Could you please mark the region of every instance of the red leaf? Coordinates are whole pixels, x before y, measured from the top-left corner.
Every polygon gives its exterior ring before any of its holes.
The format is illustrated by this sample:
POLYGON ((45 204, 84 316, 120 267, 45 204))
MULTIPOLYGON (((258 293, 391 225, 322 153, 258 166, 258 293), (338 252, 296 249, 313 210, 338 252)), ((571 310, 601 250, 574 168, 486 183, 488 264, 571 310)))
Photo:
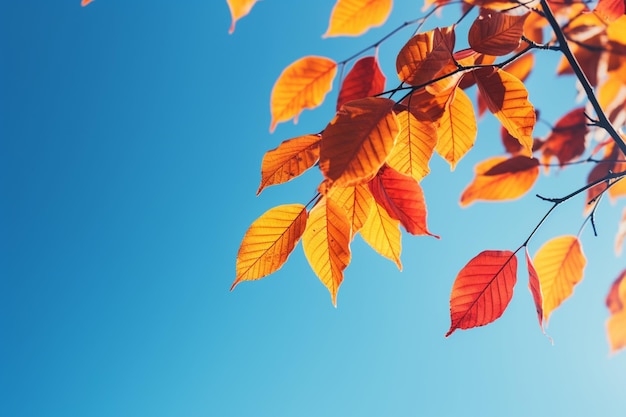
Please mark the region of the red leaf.
POLYGON ((451 335, 456 329, 466 329, 486 325, 496 320, 503 314, 513 295, 513 288, 516 282, 517 260, 514 253, 510 251, 483 251, 471 260, 458 274, 453 286, 450 301, 451 326, 445 337, 451 335))
POLYGON ((595 9, 593 12, 607 22, 612 22, 616 20, 626 13, 626 0, 599 0, 595 9))
POLYGON ((540 285, 539 278, 531 259, 527 247, 525 252, 529 277, 528 287, 532 295, 533 299, 535 305, 539 323, 542 330, 545 335, 545 331, 543 325, 543 298, 540 285))
POLYGON ((363 58, 356 62, 346 77, 342 84, 337 101, 337 111, 344 104, 350 101, 373 96, 382 93, 384 90, 386 79, 379 66, 376 57, 372 56, 368 56, 363 58))

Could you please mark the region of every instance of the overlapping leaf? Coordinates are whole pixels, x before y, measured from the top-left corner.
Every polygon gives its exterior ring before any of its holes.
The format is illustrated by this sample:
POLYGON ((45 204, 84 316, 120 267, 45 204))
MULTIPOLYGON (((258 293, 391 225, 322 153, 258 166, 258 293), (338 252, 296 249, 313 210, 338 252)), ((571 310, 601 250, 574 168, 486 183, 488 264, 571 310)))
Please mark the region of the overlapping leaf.
POLYGON ((400 127, 396 117, 392 110, 395 101, 383 98, 366 98, 350 102, 343 106, 323 132, 322 137, 319 166, 325 177, 331 182, 331 186, 346 186, 366 182, 376 174, 385 161, 395 143, 400 127))
POLYGON ((400 256, 401 254, 401 232, 399 227, 400 222, 390 216, 384 208, 375 202, 372 207, 368 218, 360 231, 360 233, 365 242, 369 244, 373 249, 381 255, 393 261, 401 271, 402 267, 400 256))
POLYGON ((534 259, 534 265, 539 279, 543 297, 543 319, 547 323, 552 312, 562 304, 573 293, 574 287, 583 279, 583 273, 586 262, 579 239, 575 236, 562 236, 553 239, 544 244, 537 252, 534 259))
POLYGON ((307 56, 296 61, 285 68, 273 87, 270 103, 270 107, 272 118, 270 131, 274 131, 277 124, 292 118, 296 119, 303 110, 317 107, 322 103, 327 93, 332 89, 332 85, 337 69, 337 64, 332 59, 316 56, 307 56))
POLYGON ((344 80, 337 101, 337 110, 339 110, 343 104, 354 100, 374 96, 383 92, 386 79, 380 68, 376 56, 368 56, 357 61, 344 80))
POLYGON ((335 187, 331 189, 327 196, 328 198, 333 200, 339 204, 345 211, 349 222, 351 223, 352 235, 356 234, 363 226, 366 221, 375 202, 366 184, 356 184, 358 185, 343 187, 335 187))
POLYGON ((393 0, 337 0, 330 17, 329 26, 323 37, 344 36, 358 36, 364 33, 371 28, 381 25, 386 21, 392 9, 393 4, 393 0))
POLYGON ((403 47, 399 53, 396 60, 396 68, 400 80, 408 84, 415 85, 420 85, 425 84, 433 79, 435 75, 441 71, 452 59, 452 52, 455 40, 453 27, 441 29, 437 28, 428 32, 419 33, 411 38, 403 47))
POLYGON ((552 156, 556 156, 561 166, 573 160, 583 154, 585 150, 585 138, 588 132, 588 120, 585 115, 585 109, 581 107, 573 110, 569 112, 557 121, 552 131, 545 141, 542 147, 543 156, 548 159, 552 156))
POLYGON ((510 251, 489 251, 482 252, 467 263, 457 276, 453 286, 450 298, 450 306, 451 326, 445 337, 451 335, 456 329, 466 329, 485 325, 494 321, 502 315, 512 298, 514 286, 516 282, 517 260, 514 253, 510 251))
POLYGON ((435 150, 440 155, 449 163, 453 171, 460 159, 474 146, 477 131, 476 120, 473 109, 472 102, 463 90, 457 87, 451 100, 446 103, 443 114, 438 121, 437 132, 438 140, 435 150))
POLYGON ((284 141, 275 149, 267 152, 264 157, 262 163, 262 176, 261 183, 257 192, 257 196, 265 187, 286 182, 298 176, 311 167, 319 160, 321 135, 306 135, 284 141))
POLYGON ((417 181, 411 177, 400 173, 391 168, 384 166, 380 171, 368 184, 374 198, 388 213, 391 217, 398 220, 408 232, 414 235, 428 235, 438 238, 440 237, 433 234, 428 231, 427 224, 427 212, 426 205, 422 189, 417 181))
POLYGON ((499 56, 505 55, 515 50, 519 45, 523 33, 524 23, 529 14, 519 15, 514 15, 487 9, 482 9, 470 28, 468 35, 469 44, 472 49, 478 52, 490 55, 499 56))
POLYGON ((607 321, 606 325, 607 329, 607 334, 611 351, 615 352, 626 347, 626 270, 624 270, 613 283, 605 301, 611 315, 607 321))
POLYGON ((245 234, 239 249, 236 264, 236 279, 232 285, 231 290, 241 281, 259 279, 276 271, 284 264, 305 230, 307 219, 306 207, 300 204, 289 204, 272 208, 255 220, 245 234))
MULTIPOLYGON (((235 25, 237 21, 248 14, 251 10, 254 5, 258 0, 226 0, 229 7, 231 13, 232 21, 229 33, 233 33, 235 29, 235 25)), ((83 0, 83 5, 87 4, 93 0, 83 0)))
POLYGON ((343 272, 350 262, 351 254, 349 245, 351 238, 351 226, 342 207, 330 199, 322 198, 319 202, 310 212, 306 227, 302 237, 305 255, 314 272, 330 292, 333 303, 336 307, 336 299, 338 290, 343 280, 343 272))
POLYGON ((501 157, 493 157, 478 164, 475 169, 476 174, 474 179, 462 193, 460 202, 461 206, 466 206, 477 200, 494 201, 498 201, 515 199, 521 197, 531 189, 538 177, 539 173, 539 160, 522 155, 518 155, 511 158, 501 157))

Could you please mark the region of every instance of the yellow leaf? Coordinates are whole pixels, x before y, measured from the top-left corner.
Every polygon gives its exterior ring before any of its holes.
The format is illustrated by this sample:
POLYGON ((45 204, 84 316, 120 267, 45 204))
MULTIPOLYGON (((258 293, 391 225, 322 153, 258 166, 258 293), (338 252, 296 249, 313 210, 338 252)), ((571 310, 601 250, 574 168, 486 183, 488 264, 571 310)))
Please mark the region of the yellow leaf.
POLYGON ((334 118, 322 133, 322 137, 319 166, 325 177, 331 181, 331 185, 338 186, 347 186, 365 182, 375 175, 382 165, 393 147, 400 128, 395 115, 392 110, 395 101, 383 98, 366 98, 347 103, 339 110, 334 118))
POLYGON ((395 262, 398 268, 402 271, 402 266, 400 258, 401 252, 401 239, 400 222, 392 218, 383 207, 376 203, 374 203, 367 220, 360 231, 360 233, 365 242, 369 244, 377 253, 395 262))
POLYGON ((392 9, 393 4, 393 0, 337 0, 330 17, 329 27, 323 37, 344 36, 358 36, 364 33, 371 28, 382 25, 387 19, 392 9))
POLYGON ((265 187, 286 182, 296 177, 314 165, 319 160, 319 154, 321 135, 306 135, 284 141, 276 148, 266 153, 262 162, 262 176, 261 183, 257 192, 257 196, 265 187))
POLYGON ((326 95, 332 88, 332 84, 336 74, 337 68, 336 62, 328 58, 315 56, 308 56, 298 60, 285 68, 274 85, 271 96, 270 105, 272 119, 270 129, 272 133, 278 123, 293 118, 297 119, 302 110, 314 108, 322 103, 326 95))
POLYGON ((395 144, 387 160, 387 164, 399 172, 412 176, 415 180, 419 181, 429 173, 429 162, 437 142, 437 130, 433 123, 429 121, 427 116, 425 115, 418 119, 410 111, 404 110, 397 114, 397 118, 400 124, 400 131, 395 144))
POLYGON ((458 162, 473 146, 475 141, 477 130, 475 117, 472 103, 468 96, 461 89, 457 88, 454 93, 453 99, 447 103, 445 110, 442 116, 439 120, 439 124, 437 128, 438 140, 435 150, 440 155, 448 162, 453 170, 458 162))
MULTIPOLYGON (((251 10, 254 5, 258 0, 227 0, 228 5, 231 13, 232 21, 229 33, 233 33, 235 29, 235 25, 237 21, 248 14, 251 10)), ((82 2, 85 3, 85 1, 82 2)))
POLYGON ((338 290, 343 280, 343 272, 350 262, 351 254, 349 245, 351 238, 351 226, 342 207, 330 199, 322 198, 316 206, 311 210, 303 236, 303 246, 306 257, 314 272, 330 292, 333 303, 336 307, 336 299, 338 290))
POLYGON ((326 197, 335 201, 343 208, 352 227, 352 236, 360 230, 367 219, 372 206, 374 202, 374 200, 366 184, 357 184, 359 185, 344 187, 333 187, 326 197))
POLYGON ((563 301, 570 297, 574 290, 574 286, 582 280, 586 261, 580 242, 576 236, 562 236, 550 240, 539 249, 534 258, 534 264, 540 283, 543 299, 543 311, 544 321, 548 324, 549 317, 553 310, 560 306, 563 301))
POLYGON ((307 219, 306 207, 300 204, 292 204, 274 207, 255 220, 245 234, 239 249, 236 264, 236 279, 232 285, 231 290, 241 281, 259 279, 276 271, 284 264, 305 230, 307 219))

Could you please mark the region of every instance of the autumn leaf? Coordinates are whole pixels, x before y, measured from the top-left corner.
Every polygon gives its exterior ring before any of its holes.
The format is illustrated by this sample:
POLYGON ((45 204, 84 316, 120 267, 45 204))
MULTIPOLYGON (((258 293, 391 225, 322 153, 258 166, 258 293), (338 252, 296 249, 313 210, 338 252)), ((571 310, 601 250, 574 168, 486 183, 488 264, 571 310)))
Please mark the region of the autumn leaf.
POLYGON ((399 227, 400 222, 390 216, 386 210, 376 202, 374 202, 368 217, 360 232, 363 239, 369 245, 379 254, 393 261, 401 271, 402 267, 400 258, 401 252, 401 232, 399 227))
POLYGON ((523 82, 524 82, 529 75, 533 68, 535 64, 535 58, 534 54, 530 53, 526 53, 520 57, 512 62, 503 67, 504 70, 518 79, 523 82))
POLYGON ((337 292, 343 280, 343 272, 350 262, 351 254, 349 245, 351 238, 351 226, 342 207, 330 199, 322 198, 316 206, 310 211, 308 220, 302 238, 305 255, 314 272, 330 292, 333 305, 336 305, 337 292))
POLYGON ((344 80, 337 101, 337 111, 342 105, 354 100, 374 96, 383 92, 386 79, 379 66, 376 57, 372 56, 368 56, 357 61, 344 80))
POLYGON ((414 36, 403 46, 398 55, 396 61, 396 70, 401 81, 411 85, 421 85, 430 82, 434 77, 438 73, 451 61, 455 40, 454 31, 452 27, 440 29, 436 28, 428 32, 419 33, 414 36))
POLYGON ((333 186, 346 186, 366 182, 374 176, 383 164, 393 147, 400 128, 398 121, 393 111, 394 101, 383 98, 366 98, 347 103, 341 108, 322 134, 322 138, 319 167, 326 178, 330 180, 333 186))
POLYGON ((277 124, 292 118, 296 120, 302 110, 314 108, 320 105, 328 92, 332 89, 332 85, 337 69, 337 64, 329 58, 314 56, 308 56, 298 60, 285 68, 273 87, 270 104, 272 118, 270 132, 274 131, 277 124))
POLYGON ((536 120, 536 116, 534 108, 528 99, 528 93, 523 83, 512 75, 496 67, 486 67, 472 71, 481 95, 485 101, 487 107, 498 119, 511 135, 519 140, 527 156, 532 154, 533 139, 532 134, 536 120))
POLYGON ((543 297, 540 284, 539 278, 535 268, 528 252, 528 248, 526 247, 525 253, 529 278, 528 287, 531 293, 534 302, 539 323, 543 333, 545 334, 543 323, 543 297))
POLYGON ((606 304, 611 314, 606 324, 609 343, 611 352, 615 352, 626 347, 626 309, 624 308, 626 304, 626 270, 624 270, 613 283, 606 299, 606 304))
POLYGON ((626 13, 626 0, 599 0, 593 12, 608 23, 615 21, 626 13))
MULTIPOLYGON (((226 0, 230 10, 232 19, 231 28, 230 26, 229 33, 232 34, 235 29, 235 25, 237 21, 248 14, 251 10, 254 5, 258 0, 226 0)), ((83 0, 83 5, 87 4, 93 0, 83 0)))
POLYGON ((519 15, 513 15, 483 8, 471 26, 468 35, 469 45, 475 51, 489 55, 500 56, 505 55, 513 51, 519 46, 523 32, 524 22, 529 14, 519 15))
POLYGON ((411 177, 400 173, 391 168, 385 166, 380 171, 368 184, 374 198, 388 213, 393 218, 399 220, 406 230, 413 235, 428 235, 438 238, 440 237, 433 234, 428 231, 426 219, 427 211, 423 192, 418 182, 411 177))
POLYGON ((275 207, 269 210, 256 220, 252 224, 245 234, 238 252, 236 264, 236 278, 231 287, 231 291, 240 281, 259 279, 276 271, 284 264, 305 230, 307 215, 305 206, 297 203, 275 207))
POLYGON ((618 230, 615 238, 615 242, 614 249, 617 256, 621 256, 623 245, 624 240, 626 237, 626 208, 624 208, 621 219, 619 223, 618 230))
POLYGON ((548 159, 552 156, 556 156, 561 166, 573 160, 583 154, 585 150, 585 138, 588 132, 588 120, 585 114, 585 109, 581 107, 571 111, 558 120, 554 127, 542 146, 543 155, 548 159))
POLYGON ((89 4, 93 1, 95 0, 82 0, 81 2, 81 6, 83 6, 83 7, 89 4))
POLYGON ((393 4, 393 0, 337 0, 330 17, 329 26, 323 37, 346 36, 358 36, 364 33, 371 28, 382 25, 387 19, 392 9, 393 4))
POLYGON ((264 157, 262 163, 262 176, 261 183, 257 192, 257 196, 267 186, 284 183, 298 176, 311 167, 319 160, 321 135, 306 135, 284 141, 275 149, 267 152, 264 157))
POLYGON ((476 120, 473 109, 472 102, 463 90, 457 87, 451 100, 447 103, 443 114, 438 121, 437 130, 438 141, 435 150, 440 155, 450 164, 451 170, 453 170, 462 157, 473 147, 477 133, 476 120))
POLYGON ((521 197, 531 189, 538 177, 539 173, 539 160, 522 155, 518 155, 511 158, 501 157, 492 157, 478 164, 475 169, 476 174, 474 179, 462 193, 460 201, 461 206, 466 206, 477 200, 493 201, 510 200, 521 197))
POLYGON ((495 251, 489 250, 482 252, 467 263, 457 276, 454 282, 450 298, 450 306, 451 326, 445 337, 449 337, 456 329, 467 329, 488 324, 496 320, 502 315, 512 298, 514 286, 516 282, 517 262, 515 254, 510 251, 495 251))
POLYGON ((343 187, 333 187, 327 195, 328 198, 338 203, 343 208, 346 213, 348 220, 351 224, 352 232, 352 237, 362 228, 368 217, 372 207, 375 203, 367 185, 365 184, 356 184, 358 185, 343 187))
POLYGON ((429 163, 437 143, 437 130, 434 124, 428 118, 424 113, 419 119, 412 113, 407 110, 403 110, 397 114, 397 118, 400 124, 400 131, 394 146, 387 160, 387 164, 392 168, 401 173, 412 176, 415 180, 419 181, 430 172, 429 163))
POLYGON ((575 236, 562 236, 553 239, 544 244, 535 254, 534 265, 538 276, 543 297, 543 314, 544 320, 547 324, 551 313, 573 294, 574 286, 582 280, 586 259, 582 251, 579 239, 575 236))

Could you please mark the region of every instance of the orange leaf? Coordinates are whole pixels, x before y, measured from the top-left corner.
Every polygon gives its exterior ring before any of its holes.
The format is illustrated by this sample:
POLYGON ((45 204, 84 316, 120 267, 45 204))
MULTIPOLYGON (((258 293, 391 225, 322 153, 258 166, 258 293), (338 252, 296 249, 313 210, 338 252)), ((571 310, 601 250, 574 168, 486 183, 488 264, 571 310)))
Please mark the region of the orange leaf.
POLYGON ((451 327, 447 333, 446 338, 458 329, 467 329, 488 324, 496 320, 502 315, 512 298, 514 286, 516 282, 517 260, 514 253, 510 251, 483 251, 467 263, 457 276, 452 289, 450 300, 451 327))
POLYGON ((478 164, 475 169, 476 175, 474 179, 463 192, 460 201, 461 206, 466 206, 477 200, 493 201, 510 200, 518 198, 525 194, 531 189, 539 175, 539 160, 521 155, 517 155, 509 159, 505 157, 496 157, 490 158, 478 164))
POLYGON ((503 13, 488 9, 482 9, 470 28, 468 35, 469 46, 475 51, 489 55, 500 56, 505 55, 513 51, 519 46, 523 32, 524 23, 529 13, 519 16, 503 13))
POLYGON ((525 81, 535 64, 534 54, 530 53, 525 53, 524 55, 507 65, 503 69, 521 81, 525 81))
POLYGON ((374 203, 367 220, 360 231, 360 233, 365 242, 369 244, 377 253, 395 262, 398 268, 402 271, 402 266, 400 258, 401 252, 401 232, 399 226, 400 222, 390 216, 386 210, 380 204, 374 203))
POLYGON ((83 7, 87 5, 93 1, 94 0, 82 0, 81 2, 81 6, 83 6, 83 7))
POLYGON ((305 109, 315 108, 322 103, 327 93, 332 89, 332 85, 337 69, 337 64, 329 58, 313 56, 308 56, 298 60, 285 68, 273 87, 270 105, 272 119, 269 131, 273 132, 277 124, 293 118, 297 121, 298 115, 305 109))
POLYGON ((612 353, 626 347, 626 310, 624 307, 626 303, 626 270, 624 270, 613 283, 606 300, 606 304, 611 314, 606 324, 607 328, 607 333, 610 346, 612 353))
POLYGON ((267 186, 284 183, 298 176, 311 167, 317 162, 319 158, 321 137, 318 135, 306 135, 284 141, 276 148, 267 152, 264 157, 262 163, 262 176, 261 183, 257 192, 257 196, 267 186))
POLYGON ((399 53, 396 60, 396 68, 400 80, 408 84, 415 85, 421 85, 432 81, 433 77, 438 73, 451 61, 455 40, 453 27, 443 28, 444 29, 436 28, 428 32, 418 34, 412 37, 403 47, 399 53))
POLYGON ((413 113, 404 110, 397 114, 397 118, 400 124, 400 131, 394 146, 387 160, 387 164, 392 168, 401 173, 412 176, 416 181, 420 181, 424 177, 430 172, 429 166, 429 162, 437 142, 437 131, 433 123, 428 121, 428 117, 424 114, 419 118, 415 117, 413 113))
POLYGON ((545 333, 543 325, 543 298, 539 278, 535 268, 528 252, 528 248, 526 246, 525 254, 527 263, 527 267, 529 276, 529 280, 528 287, 532 295, 535 306, 538 319, 541 329, 545 333))
POLYGON ((376 95, 382 93, 384 90, 386 79, 379 66, 376 57, 370 56, 361 59, 355 63, 343 82, 337 101, 337 111, 344 104, 351 101, 376 95))
MULTIPOLYGON (((248 14, 251 10, 254 5, 258 0, 226 0, 230 10, 232 19, 231 28, 230 26, 229 33, 232 34, 235 29, 235 25, 237 21, 248 14)), ((87 4, 93 0, 83 0, 83 5, 87 4)))
POLYGON ((496 67, 487 67, 473 71, 481 95, 484 99, 488 109, 496 116, 511 135, 519 140, 528 157, 532 154, 533 139, 532 134, 536 119, 535 111, 532 105, 528 100, 528 93, 523 83, 512 75, 496 67))
POLYGON ((440 237, 428 232, 426 219, 427 211, 423 192, 418 182, 411 177, 400 173, 391 168, 384 166, 376 176, 368 184, 376 202, 382 206, 392 218, 399 220, 406 230, 413 235, 428 235, 438 238, 440 237))
POLYGON ((605 21, 609 23, 615 21, 626 13, 626 0, 599 0, 593 12, 605 21))
POLYGON ((472 102, 463 90, 456 88, 452 100, 447 103, 443 114, 439 121, 437 129, 438 141, 435 149, 450 165, 452 171, 461 158, 473 147, 477 133, 476 120, 473 109, 472 102))
POLYGON ((305 206, 298 204, 292 204, 274 207, 255 220, 245 234, 238 252, 236 264, 236 279, 232 285, 231 290, 241 281, 259 279, 276 271, 284 264, 305 230, 307 215, 305 206))
POLYGON ((327 197, 338 203, 345 211, 348 219, 351 224, 353 236, 362 228, 368 217, 374 203, 374 200, 366 184, 357 184, 359 185, 344 187, 332 187, 327 197))
POLYGON ((330 17, 329 27, 323 37, 346 36, 358 36, 364 33, 371 28, 382 25, 387 19, 392 9, 393 4, 393 0, 337 0, 330 17))
POLYGON ((557 122, 552 131, 542 146, 543 155, 549 160, 551 156, 556 156, 561 166, 573 160, 584 153, 585 149, 585 137, 588 132, 587 119, 585 115, 585 109, 581 107, 570 111, 557 122))
POLYGON ((626 208, 624 208, 621 219, 619 223, 618 230, 615 240, 615 247, 614 245, 616 256, 620 256, 622 252, 623 243, 626 236, 626 208))
POLYGON ((393 147, 400 128, 395 115, 392 110, 395 101, 383 98, 366 98, 347 103, 341 108, 322 134, 320 158, 319 166, 325 177, 331 181, 331 185, 344 186, 365 182, 374 176, 382 165, 393 147))
POLYGON ((303 246, 306 257, 314 272, 330 292, 333 303, 336 307, 336 298, 339 287, 343 280, 343 272, 350 262, 351 254, 349 245, 351 237, 351 226, 342 207, 330 199, 322 198, 316 206, 311 210, 303 236, 303 246))
POLYGON ((582 251, 580 242, 576 236, 562 236, 553 239, 544 244, 535 255, 534 262, 543 296, 543 314, 544 320, 547 324, 551 313, 573 294, 574 286, 582 280, 586 259, 582 251))

